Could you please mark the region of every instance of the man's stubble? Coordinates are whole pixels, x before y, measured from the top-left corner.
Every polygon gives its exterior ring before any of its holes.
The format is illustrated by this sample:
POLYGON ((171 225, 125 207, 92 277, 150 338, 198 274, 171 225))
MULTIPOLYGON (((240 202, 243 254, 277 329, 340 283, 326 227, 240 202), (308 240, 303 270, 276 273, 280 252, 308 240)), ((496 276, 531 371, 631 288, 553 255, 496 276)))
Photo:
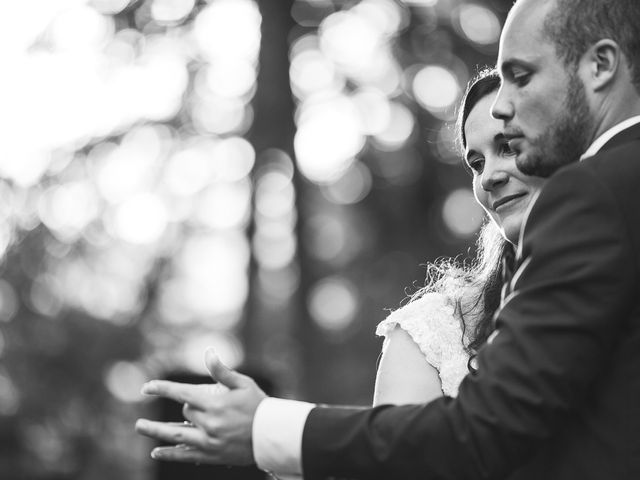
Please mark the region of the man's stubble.
POLYGON ((530 141, 531 150, 527 155, 518 155, 516 162, 519 169, 525 174, 543 177, 548 177, 561 167, 577 161, 586 150, 591 142, 593 121, 590 111, 584 86, 576 72, 570 72, 568 82, 567 95, 562 115, 554 121, 552 120, 549 127, 538 137, 530 141))

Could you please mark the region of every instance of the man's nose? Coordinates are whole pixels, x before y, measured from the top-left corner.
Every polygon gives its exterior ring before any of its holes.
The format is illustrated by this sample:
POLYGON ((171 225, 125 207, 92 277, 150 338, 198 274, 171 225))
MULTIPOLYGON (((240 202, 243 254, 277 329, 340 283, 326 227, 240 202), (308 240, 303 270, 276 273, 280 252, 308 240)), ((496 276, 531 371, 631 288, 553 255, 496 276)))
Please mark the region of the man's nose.
POLYGON ((511 100, 509 98, 509 94, 508 90, 503 83, 503 85, 499 89, 490 111, 492 116, 497 119, 502 120, 507 120, 513 118, 513 108, 511 100))

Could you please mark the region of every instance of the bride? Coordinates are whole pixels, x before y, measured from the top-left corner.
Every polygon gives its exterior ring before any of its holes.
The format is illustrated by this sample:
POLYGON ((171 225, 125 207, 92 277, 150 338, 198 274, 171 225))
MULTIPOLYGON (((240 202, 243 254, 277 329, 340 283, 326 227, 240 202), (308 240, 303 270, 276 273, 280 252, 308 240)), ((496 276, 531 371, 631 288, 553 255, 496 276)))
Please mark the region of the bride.
POLYGON ((473 190, 477 200, 489 217, 481 231, 478 242, 478 253, 472 265, 458 265, 453 261, 442 261, 428 267, 428 284, 412 297, 406 305, 390 314, 377 328, 377 334, 385 337, 375 385, 373 405, 425 403, 441 395, 456 396, 460 382, 473 366, 474 353, 487 341, 492 329, 492 318, 499 305, 504 276, 510 271, 521 225, 529 203, 543 185, 544 179, 525 175, 517 169, 514 155, 502 133, 502 121, 491 117, 490 108, 501 84, 496 70, 485 70, 471 81, 460 106, 457 125, 459 141, 466 166, 473 176, 473 190))

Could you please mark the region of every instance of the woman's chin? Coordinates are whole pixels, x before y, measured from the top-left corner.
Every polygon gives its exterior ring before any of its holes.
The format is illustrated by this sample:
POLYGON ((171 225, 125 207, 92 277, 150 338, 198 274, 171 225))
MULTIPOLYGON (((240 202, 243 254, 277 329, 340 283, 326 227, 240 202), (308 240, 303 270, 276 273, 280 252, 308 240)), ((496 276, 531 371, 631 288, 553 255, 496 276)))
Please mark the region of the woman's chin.
POLYGON ((521 222, 515 219, 507 218, 502 224, 502 231, 504 238, 512 244, 517 245, 519 240, 521 222))

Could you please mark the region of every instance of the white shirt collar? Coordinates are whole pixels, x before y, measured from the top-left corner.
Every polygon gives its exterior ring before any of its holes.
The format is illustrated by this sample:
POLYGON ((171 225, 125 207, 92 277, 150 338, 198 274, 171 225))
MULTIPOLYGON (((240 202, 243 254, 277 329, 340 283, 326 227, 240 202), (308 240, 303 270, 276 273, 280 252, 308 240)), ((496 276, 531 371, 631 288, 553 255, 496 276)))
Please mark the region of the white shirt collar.
POLYGON ((640 114, 629 118, 619 123, 606 131, 595 140, 580 158, 580 160, 583 160, 594 155, 611 139, 616 135, 626 129, 636 124, 640 123, 640 114))

